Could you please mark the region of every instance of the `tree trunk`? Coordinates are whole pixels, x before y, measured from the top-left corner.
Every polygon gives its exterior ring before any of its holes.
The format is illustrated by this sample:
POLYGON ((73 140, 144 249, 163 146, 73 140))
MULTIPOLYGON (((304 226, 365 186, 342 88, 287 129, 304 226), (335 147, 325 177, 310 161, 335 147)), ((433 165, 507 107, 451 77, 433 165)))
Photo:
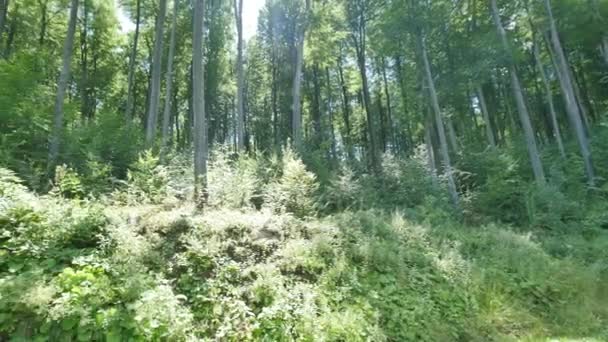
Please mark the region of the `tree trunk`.
POLYGON ((306 0, 306 10, 304 20, 300 23, 301 27, 297 30, 296 39, 296 60, 294 72, 293 87, 293 102, 292 106, 293 110, 292 119, 292 127, 293 143, 296 150, 300 150, 302 146, 302 131, 301 124, 302 126, 301 109, 301 84, 303 61, 305 35, 308 18, 308 13, 310 12, 311 0, 306 0))
POLYGON ((545 90, 546 100, 548 104, 551 123, 554 139, 556 140, 562 159, 566 159, 566 154, 562 139, 558 121, 557 122, 557 117, 554 102, 552 90, 545 71, 540 55, 539 49, 538 42, 534 42, 533 50, 535 58, 536 63, 540 73, 541 79, 543 83, 545 90))
POLYGON ((170 137, 169 127, 170 127, 172 96, 173 76, 173 68, 175 49, 176 44, 175 40, 177 20, 179 5, 179 0, 174 0, 174 10, 170 38, 169 53, 167 61, 166 82, 166 91, 163 115, 162 130, 161 153, 161 158, 165 158, 170 137))
POLYGON ((480 84, 477 88, 477 94, 482 114, 484 119, 486 135, 489 143, 491 147, 496 147, 496 140, 493 129, 491 123, 490 117, 487 105, 482 86, 480 84))
MULTIPOLYGON (((83 0, 82 13, 82 25, 80 33, 80 40, 81 62, 81 83, 80 87, 81 93, 81 118, 84 123, 89 117, 89 111, 88 104, 89 106, 88 93, 88 46, 87 37, 88 25, 87 0, 83 0)), ((41 38, 40 44, 42 45, 43 39, 41 38)))
POLYGON ((343 118, 345 131, 344 142, 348 158, 352 161, 354 158, 354 153, 352 144, 351 133, 350 113, 351 114, 350 100, 348 92, 348 88, 345 82, 341 52, 337 62, 342 96, 343 112, 343 118))
POLYGON ((137 54, 137 49, 139 37, 141 17, 141 0, 137 0, 136 5, 136 18, 135 25, 134 40, 131 53, 129 62, 128 79, 127 98, 127 102, 125 112, 125 118, 127 122, 127 125, 130 125, 132 120, 134 103, 134 93, 135 73, 137 54))
POLYGON ((427 82, 432 108, 435 115, 435 124, 436 124, 439 137, 441 154, 445 169, 445 173, 447 177, 449 191, 452 202, 455 207, 459 207, 459 197, 453 175, 446 134, 441 111, 439 104, 427 53, 425 41, 420 32, 417 38, 423 64, 424 71, 427 82))
POLYGON ((526 140, 527 147, 535 179, 538 183, 545 184, 545 176, 538 149, 530 117, 515 64, 505 30, 500 19, 498 8, 496 4, 496 0, 491 0, 491 8, 493 19, 497 29, 504 50, 509 56, 509 72, 511 80, 511 87, 515 98, 520 119, 526 140))
POLYGON ((205 206, 207 199, 207 163, 208 155, 207 126, 205 114, 204 91, 203 59, 204 5, 204 0, 195 0, 194 8, 193 31, 193 85, 192 89, 193 93, 194 134, 194 200, 205 206))
POLYGON ((388 132, 391 150, 395 152, 396 145, 396 141, 394 131, 394 127, 392 109, 391 99, 388 84, 388 79, 386 71, 386 61, 383 55, 381 58, 382 75, 384 88, 384 93, 386 98, 387 114, 387 120, 388 132))
POLYGON ((330 143, 330 158, 332 162, 337 160, 336 141, 335 136, 334 123, 333 102, 331 82, 329 67, 326 67, 325 69, 327 85, 327 107, 329 132, 330 136, 329 135, 330 143))
POLYGON ((366 60, 366 30, 364 26, 360 28, 359 39, 354 39, 357 61, 362 83, 362 92, 363 104, 366 115, 367 128, 369 139, 369 153, 372 169, 376 169, 379 165, 377 154, 377 142, 372 113, 371 108, 371 99, 368 82, 366 60))
POLYGON ((244 150, 245 143, 244 138, 245 137, 244 130, 244 77, 243 54, 243 33, 242 22, 243 0, 234 0, 234 8, 237 31, 237 121, 236 126, 237 148, 240 153, 244 150))
POLYGON ((581 113, 577 104, 574 88, 570 74, 571 73, 560 41, 552 11, 550 0, 544 0, 544 5, 549 16, 551 36, 551 40, 556 57, 556 61, 559 68, 557 72, 560 83, 566 104, 567 112, 571 123, 575 132, 584 163, 589 185, 594 186, 595 182, 595 178, 589 142, 584 129, 581 113))
POLYGON ((150 93, 146 129, 145 143, 148 148, 152 146, 156 135, 158 112, 160 97, 162 63, 163 37, 163 28, 165 20, 166 10, 166 4, 167 0, 160 0, 159 7, 159 13, 156 19, 155 36, 153 59, 151 67, 152 69, 152 77, 150 87, 150 93))
POLYGON ((5 24, 8 11, 9 4, 9 0, 0 0, 0 42, 2 41, 2 37, 4 32, 4 24, 5 24))
MULTIPOLYGON (((39 35, 39 46, 43 46, 46 36, 46 32, 48 24, 48 0, 38 0, 38 3, 40 7, 41 23, 39 35)), ((86 0, 85 0, 84 6, 86 9, 86 0)), ((84 20, 86 21, 86 17, 84 20)))
POLYGON ((50 143, 48 167, 48 175, 52 178, 54 175, 56 163, 58 158, 63 127, 63 109, 65 93, 70 76, 70 66, 74 42, 74 38, 76 27, 79 0, 71 0, 71 7, 67 33, 64 45, 62 60, 62 68, 59 79, 57 89, 57 93, 54 111, 54 125, 50 143))

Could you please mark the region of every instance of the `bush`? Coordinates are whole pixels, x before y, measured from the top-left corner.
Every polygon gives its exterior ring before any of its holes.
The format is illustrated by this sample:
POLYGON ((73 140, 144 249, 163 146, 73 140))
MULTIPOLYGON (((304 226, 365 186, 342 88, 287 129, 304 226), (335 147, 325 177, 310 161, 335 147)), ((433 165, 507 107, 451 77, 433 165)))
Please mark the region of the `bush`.
POLYGON ((256 177, 257 162, 253 159, 244 156, 240 156, 234 161, 228 160, 226 151, 220 151, 213 154, 210 163, 208 177, 209 204, 214 207, 233 208, 252 207, 258 181, 256 177))
POLYGON ((280 178, 270 183, 265 190, 265 205, 278 213, 291 213, 300 218, 310 216, 315 214, 315 200, 314 196, 318 190, 318 186, 315 175, 308 171, 302 161, 296 157, 290 149, 284 151, 282 162, 283 166, 280 178))

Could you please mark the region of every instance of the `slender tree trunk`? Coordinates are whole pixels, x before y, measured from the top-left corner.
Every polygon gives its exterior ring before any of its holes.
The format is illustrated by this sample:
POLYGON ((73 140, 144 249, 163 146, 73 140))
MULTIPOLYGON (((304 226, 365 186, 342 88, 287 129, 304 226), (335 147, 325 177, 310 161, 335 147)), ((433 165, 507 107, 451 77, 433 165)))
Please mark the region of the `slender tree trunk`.
POLYGON ((7 37, 5 45, 4 56, 5 60, 9 58, 12 52, 12 47, 17 29, 18 24, 20 20, 19 15, 18 17, 19 11, 19 2, 17 2, 14 7, 13 14, 10 25, 8 29, 7 37))
POLYGON ((396 141, 394 131, 394 125, 393 120, 392 107, 390 93, 388 85, 388 79, 386 71, 386 61, 383 55, 381 58, 382 75, 385 95, 386 99, 387 113, 387 122, 389 139, 392 152, 396 147, 396 141))
POLYGON ((369 153, 372 169, 377 169, 379 165, 379 162, 377 154, 377 142, 371 107, 371 98, 369 88, 367 72, 366 53, 366 30, 363 23, 362 23, 358 33, 359 39, 354 38, 358 65, 362 83, 362 91, 363 105, 365 110, 368 134, 369 138, 369 153))
MULTIPOLYGON (((40 7, 41 24, 40 28, 39 37, 38 42, 39 40, 39 46, 43 46, 45 41, 47 28, 48 24, 48 1, 46 0, 38 0, 38 3, 40 7)), ((86 2, 84 5, 86 9, 86 2)))
POLYGON ((243 151, 245 146, 244 122, 244 77, 243 54, 243 33, 242 22, 243 0, 234 0, 234 8, 237 31, 237 121, 236 125, 237 147, 239 152, 243 151))
POLYGON ((334 119, 333 102, 331 81, 329 67, 326 67, 325 69, 327 85, 327 108, 329 125, 330 143, 330 154, 332 162, 337 160, 337 154, 335 134, 334 125, 334 119))
POLYGON ((427 82, 432 108, 435 115, 435 124, 436 124, 439 137, 441 154, 444 165, 448 183, 448 187, 453 205, 459 208, 459 197, 453 175, 447 140, 441 110, 439 104, 431 70, 430 64, 427 53, 426 45, 421 33, 419 33, 417 37, 425 74, 425 78, 427 82))
MULTIPOLYGON (((81 83, 80 87, 81 93, 81 117, 83 124, 89 117, 89 111, 88 104, 89 106, 88 93, 88 43, 87 39, 88 23, 88 12, 87 14, 88 7, 87 0, 83 0, 82 13, 82 25, 80 33, 80 40, 81 62, 81 83)), ((41 38, 41 46, 43 40, 41 38)))
POLYGON ((487 138, 489 143, 491 147, 496 147, 496 140, 493 129, 491 123, 490 117, 487 105, 482 86, 480 84, 477 88, 477 94, 479 101, 480 106, 484 120, 485 124, 485 129, 487 138))
POLYGON ((145 142, 147 147, 151 147, 154 141, 156 135, 158 112, 160 97, 162 62, 163 38, 163 28, 165 20, 167 0, 160 0, 159 7, 159 13, 156 19, 155 36, 153 59, 151 67, 152 69, 152 76, 150 88, 150 94, 147 118, 145 142))
POLYGON ((57 89, 57 93, 54 111, 54 125, 50 143, 48 167, 48 176, 54 177, 55 168, 59 154, 61 138, 63 129, 63 109, 65 93, 70 76, 70 66, 74 42, 74 38, 76 27, 79 0, 72 0, 71 5, 68 29, 64 45, 62 60, 62 68, 59 79, 57 89))
POLYGON ((545 71, 542 61, 540 57, 540 53, 539 49, 538 42, 535 42, 533 47, 535 59, 545 90, 546 100, 548 104, 551 123, 554 139, 556 140, 562 159, 566 159, 566 154, 562 139, 554 103, 553 95, 552 90, 545 71))
POLYGON ((354 160, 354 152, 352 144, 351 133, 350 113, 351 114, 350 100, 348 92, 348 88, 345 82, 341 52, 337 63, 340 82, 342 96, 343 112, 343 117, 345 133, 344 140, 345 147, 349 160, 354 160))
POLYGON ((521 85, 512 54, 510 46, 508 42, 506 32, 503 26, 500 18, 496 0, 491 0, 491 8, 493 19, 495 24, 504 49, 509 56, 509 72, 511 79, 511 86, 516 102, 520 119, 526 140, 527 147, 535 179, 538 183, 545 184, 545 176, 532 125, 521 85))
POLYGON ((2 39, 4 31, 4 26, 5 24, 8 11, 9 4, 9 0, 0 0, 0 42, 2 42, 2 39))
POLYGON ((205 112, 204 94, 203 55, 203 35, 204 13, 205 5, 204 0, 195 0, 194 6, 193 33, 193 85, 192 89, 193 93, 194 134, 194 183, 195 181, 194 195, 195 201, 200 201, 203 206, 207 203, 207 182, 208 136, 205 112))
POLYGON ((301 109, 301 84, 303 61, 305 33, 312 0, 306 0, 306 10, 304 19, 302 23, 300 23, 301 27, 297 30, 296 39, 296 61, 294 70, 293 89, 293 102, 292 127, 293 143, 296 150, 300 150, 302 146, 302 131, 301 124, 302 126, 301 109))
POLYGON ((574 88, 570 74, 571 73, 560 41, 552 11, 550 0, 544 0, 544 5, 549 16, 551 36, 551 41, 553 45, 557 63, 559 69, 557 73, 565 100, 568 114, 572 125, 575 132, 584 163, 589 185, 594 186, 595 182, 595 178, 589 142, 585 132, 582 120, 582 115, 577 104, 574 88))
POLYGON ((129 126, 132 120, 134 103, 134 92, 135 74, 137 54, 138 42, 139 38, 141 15, 141 0, 137 0, 136 5, 136 15, 135 26, 134 39, 130 57, 129 62, 128 78, 127 95, 127 102, 125 112, 125 118, 129 126))
POLYGON ((170 38, 169 53, 167 61, 166 82, 166 91, 163 115, 162 130, 161 153, 161 158, 165 158, 170 138, 170 134, 169 129, 170 125, 171 113, 173 78, 173 69, 175 49, 176 42, 175 41, 176 30, 179 5, 179 0, 174 0, 174 8, 170 38))

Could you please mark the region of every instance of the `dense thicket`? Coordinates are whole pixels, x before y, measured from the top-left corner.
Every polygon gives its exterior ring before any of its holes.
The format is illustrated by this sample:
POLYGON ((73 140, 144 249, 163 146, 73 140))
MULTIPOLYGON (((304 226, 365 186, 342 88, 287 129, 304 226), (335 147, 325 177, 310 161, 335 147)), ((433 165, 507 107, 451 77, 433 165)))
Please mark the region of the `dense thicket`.
POLYGON ((256 34, 244 33, 244 0, 0 0, 0 308, 0 338, 162 339, 293 340, 470 340, 562 336, 607 338, 608 222, 608 3, 597 0, 433 0, 266 0, 259 14, 256 34), (133 30, 121 28, 120 15, 130 19, 133 30), (129 251, 131 240, 140 243, 129 251))

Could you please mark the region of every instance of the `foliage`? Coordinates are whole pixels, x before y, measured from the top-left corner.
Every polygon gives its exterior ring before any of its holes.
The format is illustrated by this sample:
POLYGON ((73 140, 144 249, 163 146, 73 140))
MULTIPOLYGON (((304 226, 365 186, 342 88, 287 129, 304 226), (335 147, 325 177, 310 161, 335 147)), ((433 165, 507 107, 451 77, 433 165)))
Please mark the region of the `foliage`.
POLYGON ((315 214, 315 208, 314 195, 318 188, 315 175, 307 170, 303 162, 295 157, 294 153, 289 149, 284 151, 282 159, 282 173, 280 177, 269 184, 265 191, 265 204, 274 211, 280 213, 291 213, 300 218, 315 214))

